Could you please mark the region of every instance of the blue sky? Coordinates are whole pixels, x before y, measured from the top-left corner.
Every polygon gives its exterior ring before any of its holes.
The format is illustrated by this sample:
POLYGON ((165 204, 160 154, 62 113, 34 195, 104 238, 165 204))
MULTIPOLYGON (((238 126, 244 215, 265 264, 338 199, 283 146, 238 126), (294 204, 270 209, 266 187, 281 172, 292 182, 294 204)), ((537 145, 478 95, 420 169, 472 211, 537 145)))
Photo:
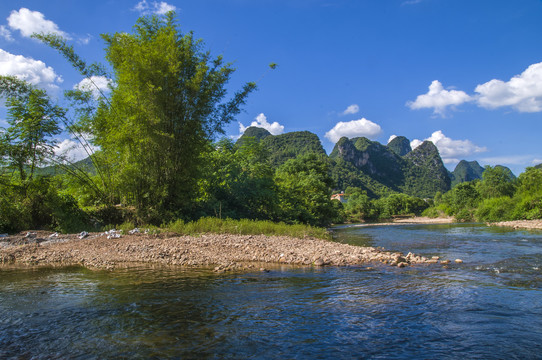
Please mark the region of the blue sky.
MULTIPOLYGON (((34 31, 55 31, 67 37, 80 55, 89 61, 105 61, 101 33, 130 31, 139 15, 175 9, 183 32, 193 30, 215 56, 221 54, 237 68, 230 85, 232 92, 248 81, 257 81, 259 89, 250 96, 244 112, 227 129, 227 136, 238 136, 243 129, 253 123, 266 127, 274 133, 306 130, 316 133, 329 153, 340 136, 365 136, 385 144, 394 135, 405 135, 415 145, 426 139, 435 141, 448 168, 452 170, 459 159, 476 160, 483 165, 507 165, 518 175, 525 168, 542 162, 542 14, 541 0, 409 0, 263 0, 133 1, 13 1, 0 2, 0 74, 13 74, 34 82, 60 97, 63 90, 72 88, 82 80, 60 55, 27 36, 34 31), (267 70, 270 62, 279 64, 274 71, 267 70)), ((5 125, 5 114, 0 114, 0 126, 5 125)), ((64 149, 70 144, 68 139, 62 139, 64 149)))

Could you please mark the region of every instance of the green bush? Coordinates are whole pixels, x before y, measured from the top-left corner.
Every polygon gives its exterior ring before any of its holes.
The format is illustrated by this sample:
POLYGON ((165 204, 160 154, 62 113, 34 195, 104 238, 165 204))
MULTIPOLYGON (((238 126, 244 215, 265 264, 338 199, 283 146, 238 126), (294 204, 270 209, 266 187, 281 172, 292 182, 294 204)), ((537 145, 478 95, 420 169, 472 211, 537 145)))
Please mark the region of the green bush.
POLYGON ((90 217, 80 209, 72 196, 59 193, 55 183, 50 178, 38 178, 38 179, 26 182, 22 185, 3 186, 1 190, 0 211, 0 231, 9 233, 32 229, 43 229, 64 232, 77 232, 88 228, 90 217))
POLYGON ((498 222, 496 221, 511 220, 515 218, 513 214, 515 205, 513 199, 504 195, 503 197, 497 197, 485 199, 480 203, 478 208, 475 213, 475 219, 479 221, 498 222))

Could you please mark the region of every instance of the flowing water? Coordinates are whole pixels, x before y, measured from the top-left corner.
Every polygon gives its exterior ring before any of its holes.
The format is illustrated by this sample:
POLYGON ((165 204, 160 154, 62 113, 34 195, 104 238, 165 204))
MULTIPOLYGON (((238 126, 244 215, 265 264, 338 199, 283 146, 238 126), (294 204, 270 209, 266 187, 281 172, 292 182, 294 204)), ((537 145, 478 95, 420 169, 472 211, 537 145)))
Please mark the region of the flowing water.
POLYGON ((47 269, 0 268, 0 359, 63 359, 156 358, 201 359, 212 358, 345 359, 360 358, 393 359, 542 359, 542 232, 513 231, 476 225, 402 225, 404 226, 347 227, 336 229, 336 241, 365 246, 381 246, 389 249, 451 259, 462 258, 464 264, 420 266, 401 269, 388 266, 364 267, 277 267, 266 273, 215 274, 207 270, 184 270, 177 268, 145 267, 106 271, 92 271, 79 268, 47 269))

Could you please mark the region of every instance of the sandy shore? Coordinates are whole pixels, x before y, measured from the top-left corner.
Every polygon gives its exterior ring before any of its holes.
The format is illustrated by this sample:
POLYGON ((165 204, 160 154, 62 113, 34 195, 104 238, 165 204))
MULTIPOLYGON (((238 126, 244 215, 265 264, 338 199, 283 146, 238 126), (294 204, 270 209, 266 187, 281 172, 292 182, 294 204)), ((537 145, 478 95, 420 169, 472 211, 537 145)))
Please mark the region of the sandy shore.
POLYGON ((542 220, 517 220, 515 221, 509 221, 493 223, 489 223, 488 225, 493 226, 510 227, 518 229, 518 228, 523 229, 535 229, 542 230, 542 220))
POLYGON ((62 235, 51 237, 51 233, 35 232, 27 236, 23 233, 5 238, 0 238, 0 264, 48 265, 57 266, 80 265, 90 268, 113 268, 121 265, 146 263, 151 264, 178 265, 190 267, 212 267, 217 271, 221 271, 259 267, 261 263, 275 264, 311 265, 315 266, 332 265, 340 266, 351 265, 385 264, 402 267, 418 264, 437 263, 438 259, 429 259, 411 254, 402 254, 369 247, 360 247, 312 238, 301 239, 279 236, 222 235, 176 236, 172 234, 149 235, 143 234, 123 235, 119 238, 108 239, 106 234, 90 234, 82 240, 76 235, 62 235))

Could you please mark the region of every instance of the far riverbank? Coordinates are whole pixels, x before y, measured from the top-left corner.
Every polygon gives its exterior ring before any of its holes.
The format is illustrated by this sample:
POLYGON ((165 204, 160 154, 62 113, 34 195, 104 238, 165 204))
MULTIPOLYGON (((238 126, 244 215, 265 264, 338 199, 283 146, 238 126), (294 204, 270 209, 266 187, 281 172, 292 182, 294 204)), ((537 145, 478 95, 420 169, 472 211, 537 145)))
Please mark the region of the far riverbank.
POLYGON ((511 227, 517 229, 525 229, 538 230, 542 230, 542 220, 516 220, 514 221, 506 221, 502 222, 490 223, 487 225, 492 226, 511 227))
POLYGON ((455 219, 452 217, 442 217, 438 218, 420 217, 414 217, 410 218, 406 218, 394 219, 389 221, 379 222, 371 222, 356 224, 352 226, 361 227, 391 225, 419 224, 450 224, 455 222, 455 219))

